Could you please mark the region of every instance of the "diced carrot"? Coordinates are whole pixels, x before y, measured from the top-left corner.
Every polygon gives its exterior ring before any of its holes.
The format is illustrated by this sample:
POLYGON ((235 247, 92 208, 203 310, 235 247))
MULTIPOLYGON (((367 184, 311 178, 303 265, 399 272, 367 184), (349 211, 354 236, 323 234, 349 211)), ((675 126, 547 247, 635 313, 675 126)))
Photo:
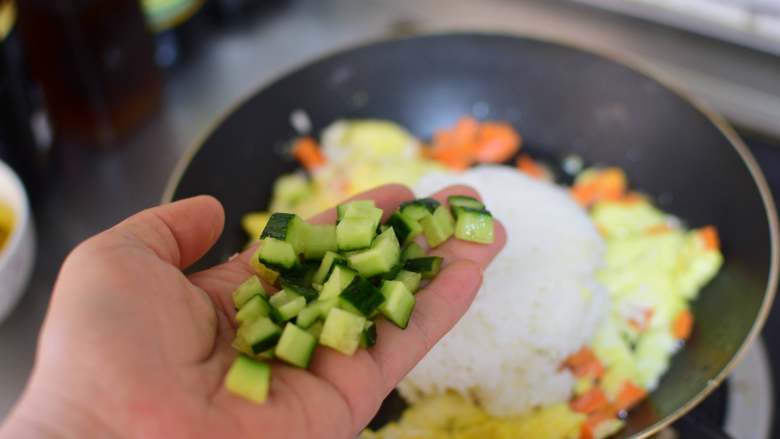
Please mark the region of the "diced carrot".
POLYGON ((720 242, 718 232, 715 226, 710 225, 702 228, 698 230, 698 235, 702 240, 706 249, 712 251, 719 250, 720 246, 720 242))
POLYGON ((609 401, 603 391, 596 387, 595 387, 572 401, 570 405, 573 411, 584 413, 591 413, 605 408, 609 405, 609 401))
POLYGON ((634 192, 629 192, 622 197, 616 201, 622 204, 626 204, 628 205, 637 203, 647 200, 644 196, 638 193, 634 192))
POLYGON ((609 405, 605 409, 589 414, 585 421, 584 420, 580 427, 580 434, 579 439, 596 439, 596 434, 595 432, 599 424, 612 419, 616 418, 616 412, 609 405))
POLYGON ((644 332, 649 328, 654 312, 654 308, 647 308, 642 310, 642 314, 640 318, 633 318, 629 320, 629 324, 635 329, 640 332, 644 332))
POLYGON ((602 376, 604 372, 604 368, 602 364, 592 351, 588 347, 584 346, 577 352, 571 355, 564 363, 565 366, 571 369, 572 373, 578 378, 588 376, 596 378, 602 376))
POLYGON ((627 180, 625 174, 621 169, 615 167, 611 167, 600 170, 593 171, 593 173, 580 181, 576 182, 572 189, 572 194, 576 201, 585 207, 589 207, 596 202, 602 200, 616 201, 623 198, 627 187, 627 180))
POLYGON ((685 340, 689 338, 692 330, 694 319, 693 315, 690 310, 686 309, 679 312, 674 318, 672 328, 672 335, 679 340, 685 340))
POLYGON ((614 402, 613 408, 618 412, 627 411, 642 400, 648 394, 645 390, 629 381, 625 381, 622 386, 614 402))
POLYGON ((500 163, 510 159, 519 149, 521 144, 521 137, 508 123, 502 122, 484 122, 479 127, 476 138, 476 161, 483 163, 500 163))
POLYGON ((453 128, 438 131, 434 134, 432 147, 429 152, 430 157, 453 169, 464 169, 470 166, 474 162, 475 148, 475 143, 479 124, 475 119, 468 117, 462 117, 453 128))
POLYGON ((316 140, 311 137, 306 136, 297 139, 292 148, 292 155, 308 170, 312 170, 324 164, 326 160, 322 154, 316 140))
POLYGON ((659 235, 670 232, 672 229, 668 224, 664 223, 660 223, 649 227, 644 231, 649 235, 653 236, 655 235, 659 235))
POLYGON ((534 161, 531 157, 526 154, 522 154, 516 161, 516 165, 517 169, 531 177, 537 179, 544 179, 547 177, 547 173, 545 169, 540 165, 534 161))

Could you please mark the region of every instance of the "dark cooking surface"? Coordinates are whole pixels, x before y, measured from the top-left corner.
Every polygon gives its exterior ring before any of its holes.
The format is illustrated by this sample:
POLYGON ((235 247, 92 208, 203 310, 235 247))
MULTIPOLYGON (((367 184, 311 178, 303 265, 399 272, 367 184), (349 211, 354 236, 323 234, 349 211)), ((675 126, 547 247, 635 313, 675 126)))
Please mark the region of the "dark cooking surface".
POLYGON ((579 153, 592 162, 613 164, 625 168, 636 186, 656 196, 662 207, 684 218, 693 227, 711 223, 718 225, 729 258, 723 270, 693 305, 698 324, 686 348, 674 358, 671 368, 649 400, 630 413, 627 435, 640 430, 673 413, 703 389, 730 360, 752 326, 763 300, 769 265, 769 236, 765 210, 746 167, 724 136, 701 113, 651 79, 628 68, 571 48, 533 40, 495 35, 444 35, 389 42, 361 48, 323 60, 283 77, 244 103, 209 136, 188 168, 173 198, 203 193, 213 194, 227 206, 226 233, 206 259, 206 264, 224 259, 238 249, 244 240, 239 227, 240 214, 266 204, 273 179, 295 165, 272 158, 276 146, 294 135, 287 118, 293 110, 304 107, 312 119, 315 132, 340 117, 375 117, 393 119, 423 138, 482 103, 489 109, 482 117, 509 120, 524 134, 530 153, 541 150, 556 155, 579 153))

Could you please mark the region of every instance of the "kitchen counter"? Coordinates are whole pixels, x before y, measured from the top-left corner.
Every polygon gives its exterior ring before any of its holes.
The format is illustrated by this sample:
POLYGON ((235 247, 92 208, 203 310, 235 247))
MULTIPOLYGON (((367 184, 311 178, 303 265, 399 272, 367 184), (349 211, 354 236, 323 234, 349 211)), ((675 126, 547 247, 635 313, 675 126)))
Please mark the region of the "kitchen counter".
POLYGON ((260 85, 306 61, 333 50, 367 40, 419 31, 466 29, 509 31, 576 41, 581 45, 641 62, 655 72, 678 83, 746 127, 762 131, 780 130, 780 59, 774 57, 570 3, 556 1, 446 0, 289 0, 267 8, 212 35, 193 59, 171 72, 164 107, 156 117, 113 152, 93 153, 77 150, 67 151, 45 183, 45 189, 34 194, 33 206, 38 234, 38 253, 33 280, 14 313, 0 327, 0 420, 4 417, 22 391, 33 362, 36 339, 60 264, 75 244, 139 210, 158 203, 170 171, 188 147, 199 140, 224 111, 260 85))

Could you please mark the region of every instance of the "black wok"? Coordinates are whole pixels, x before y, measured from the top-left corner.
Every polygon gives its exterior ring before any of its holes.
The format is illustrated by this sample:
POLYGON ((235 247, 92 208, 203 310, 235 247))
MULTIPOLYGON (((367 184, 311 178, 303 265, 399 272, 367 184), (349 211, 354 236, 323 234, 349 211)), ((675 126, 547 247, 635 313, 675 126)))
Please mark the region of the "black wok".
MULTIPOLYGON (((630 414, 622 436, 646 436, 687 412, 722 381, 760 330, 772 300, 777 284, 777 219, 769 190, 753 158, 728 125, 646 74, 602 56, 565 45, 526 38, 481 34, 446 34, 410 38, 368 45, 338 53, 295 70, 249 97, 221 120, 179 165, 166 190, 165 201, 206 193, 216 196, 226 208, 226 231, 215 247, 200 261, 201 267, 220 262, 242 247, 245 238, 239 226, 242 213, 267 207, 274 178, 297 167, 278 153, 278 146, 296 135, 288 121, 292 111, 304 108, 313 122, 315 133, 338 118, 372 117, 394 120, 424 139, 430 137, 435 129, 452 124, 461 114, 476 113, 480 118, 508 120, 523 134, 527 151, 553 158, 576 152, 590 162, 624 167, 633 185, 654 197, 661 207, 681 217, 691 226, 715 224, 720 232, 727 264, 692 307, 697 321, 691 340, 675 358, 657 390, 630 414)), ((384 418, 397 416, 397 408, 385 407, 379 413, 384 418)))

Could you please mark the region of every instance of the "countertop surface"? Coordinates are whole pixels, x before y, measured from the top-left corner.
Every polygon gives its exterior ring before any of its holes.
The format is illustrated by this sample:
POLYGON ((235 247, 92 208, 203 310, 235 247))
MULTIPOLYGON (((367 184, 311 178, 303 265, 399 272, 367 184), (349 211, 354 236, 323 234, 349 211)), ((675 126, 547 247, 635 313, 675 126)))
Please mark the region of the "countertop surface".
MULTIPOLYGON (((196 56, 169 74, 165 104, 157 116, 118 148, 108 152, 69 151, 48 178, 44 189, 35 193, 33 206, 38 236, 37 258, 34 275, 25 295, 11 316, 0 324, 0 420, 6 415, 23 389, 33 363, 36 339, 57 273, 66 255, 81 241, 137 211, 159 203, 167 179, 179 158, 236 102, 256 88, 300 64, 330 51, 369 40, 415 32, 456 29, 507 31, 575 41, 584 46, 611 53, 643 63, 654 72, 671 79, 748 128, 780 127, 776 122, 780 107, 780 62, 778 58, 566 2, 553 1, 489 0, 484 1, 446 0, 291 0, 277 3, 214 33, 202 44, 196 56)), ((769 147, 766 159, 778 164, 769 147)))

